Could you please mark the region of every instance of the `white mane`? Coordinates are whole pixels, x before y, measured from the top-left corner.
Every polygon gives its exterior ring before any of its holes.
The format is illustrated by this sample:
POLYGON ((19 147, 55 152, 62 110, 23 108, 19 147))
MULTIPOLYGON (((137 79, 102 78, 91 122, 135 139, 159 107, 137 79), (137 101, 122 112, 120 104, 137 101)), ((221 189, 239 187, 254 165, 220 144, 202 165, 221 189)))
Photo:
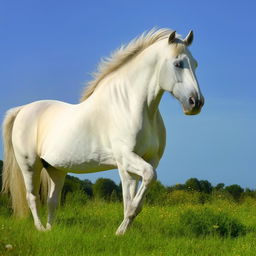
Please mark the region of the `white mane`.
POLYGON ((122 46, 109 57, 102 60, 98 66, 97 71, 93 74, 94 78, 93 80, 89 82, 87 87, 85 88, 83 92, 80 100, 81 102, 87 99, 94 91, 98 85, 105 77, 119 68, 125 64, 130 60, 136 56, 148 47, 160 40, 167 38, 171 34, 172 30, 168 29, 153 29, 148 32, 145 32, 140 36, 134 39, 126 45, 122 46))

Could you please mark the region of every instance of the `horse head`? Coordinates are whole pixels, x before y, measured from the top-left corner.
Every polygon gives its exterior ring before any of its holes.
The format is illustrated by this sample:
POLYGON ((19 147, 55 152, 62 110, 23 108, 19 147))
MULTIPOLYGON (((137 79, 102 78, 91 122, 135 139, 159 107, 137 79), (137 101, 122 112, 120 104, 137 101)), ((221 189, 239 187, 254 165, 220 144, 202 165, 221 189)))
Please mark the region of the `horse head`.
POLYGON ((159 85, 163 90, 168 91, 177 99, 179 100, 182 105, 184 113, 187 115, 194 115, 200 113, 201 109, 204 104, 204 98, 200 90, 198 82, 196 76, 195 72, 197 67, 197 62, 192 55, 188 48, 192 44, 193 38, 193 31, 189 32, 185 39, 181 39, 178 37, 176 37, 176 33, 174 30, 170 35, 168 39, 168 44, 164 53, 164 60, 162 66, 161 64, 159 79, 159 85))

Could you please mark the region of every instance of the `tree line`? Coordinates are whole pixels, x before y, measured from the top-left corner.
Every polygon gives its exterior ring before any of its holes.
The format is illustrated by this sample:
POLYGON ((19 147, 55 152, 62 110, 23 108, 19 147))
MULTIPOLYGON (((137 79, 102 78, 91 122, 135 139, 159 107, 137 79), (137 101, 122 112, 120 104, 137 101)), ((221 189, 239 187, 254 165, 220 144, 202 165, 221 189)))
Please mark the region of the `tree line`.
MULTIPOLYGON (((256 198, 256 190, 246 189, 237 184, 227 186, 223 183, 220 183, 214 186, 207 180, 200 180, 196 178, 190 178, 183 184, 178 184, 171 186, 164 186, 160 181, 156 181, 151 187, 146 197, 146 202, 149 204, 163 204, 168 201, 171 204, 187 201, 203 203, 212 199, 212 197, 229 199, 237 202, 246 197, 256 198)), ((100 178, 94 183, 87 179, 82 180, 73 176, 67 175, 62 193, 62 203, 66 202, 66 199, 75 193, 79 193, 87 199, 96 199, 115 202, 122 200, 122 188, 121 183, 117 185, 113 180, 105 178, 100 178)), ((3 162, 0 159, 0 174, 2 171, 3 162)), ((2 179, 0 179, 0 184, 2 187, 2 179)), ((72 197, 68 200, 72 200, 72 197)))

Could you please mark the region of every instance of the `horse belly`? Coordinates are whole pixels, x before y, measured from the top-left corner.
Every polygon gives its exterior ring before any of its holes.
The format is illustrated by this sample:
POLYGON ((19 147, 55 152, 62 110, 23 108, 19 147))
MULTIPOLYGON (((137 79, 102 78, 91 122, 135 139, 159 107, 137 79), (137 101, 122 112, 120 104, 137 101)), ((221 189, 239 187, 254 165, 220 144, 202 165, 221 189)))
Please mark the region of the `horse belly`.
POLYGON ((70 166, 64 166, 62 165, 54 167, 58 169, 66 172, 79 174, 92 173, 104 171, 105 171, 117 168, 115 167, 117 166, 104 164, 99 164, 98 162, 94 161, 88 161, 90 162, 86 162, 79 164, 74 164, 70 166))
POLYGON ((52 166, 59 169, 69 172, 78 173, 87 173, 98 172, 112 169, 116 168, 115 162, 112 154, 110 150, 103 146, 98 145, 95 148, 95 140, 93 144, 90 139, 86 138, 68 138, 64 136, 60 136, 59 139, 50 142, 47 146, 47 150, 42 154, 42 158, 46 161, 52 166))

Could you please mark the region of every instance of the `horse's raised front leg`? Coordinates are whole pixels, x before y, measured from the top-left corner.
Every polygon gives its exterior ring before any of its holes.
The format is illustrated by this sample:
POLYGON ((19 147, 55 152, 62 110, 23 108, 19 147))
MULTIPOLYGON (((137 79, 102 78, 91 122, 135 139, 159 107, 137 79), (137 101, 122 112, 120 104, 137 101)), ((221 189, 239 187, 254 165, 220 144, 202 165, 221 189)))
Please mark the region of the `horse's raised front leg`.
POLYGON ((138 181, 138 177, 136 177, 133 175, 132 175, 125 170, 123 170, 120 166, 119 168, 119 174, 121 179, 122 187, 123 200, 124 210, 124 217, 126 214, 126 212, 129 204, 131 204, 131 202, 135 196, 137 189, 138 181))
POLYGON ((46 229, 49 230, 51 229, 54 219, 56 210, 59 205, 61 194, 61 193, 64 183, 66 175, 66 173, 58 170, 52 167, 48 167, 47 170, 48 173, 50 178, 50 187, 49 191, 47 204, 48 206, 48 215, 46 229))
POLYGON ((144 196, 151 183, 156 179, 156 174, 155 170, 152 165, 151 165, 144 160, 133 152, 126 152, 120 157, 118 165, 121 175, 122 173, 121 179, 124 186, 123 191, 125 192, 124 199, 126 199, 126 203, 124 200, 124 208, 125 206, 124 215, 124 219, 119 227, 116 232, 117 235, 121 235, 124 234, 131 223, 141 210, 144 196), (131 173, 141 177, 142 179, 141 185, 139 189, 134 197, 129 196, 129 176, 125 175, 125 171, 126 169, 127 174, 131 173))

